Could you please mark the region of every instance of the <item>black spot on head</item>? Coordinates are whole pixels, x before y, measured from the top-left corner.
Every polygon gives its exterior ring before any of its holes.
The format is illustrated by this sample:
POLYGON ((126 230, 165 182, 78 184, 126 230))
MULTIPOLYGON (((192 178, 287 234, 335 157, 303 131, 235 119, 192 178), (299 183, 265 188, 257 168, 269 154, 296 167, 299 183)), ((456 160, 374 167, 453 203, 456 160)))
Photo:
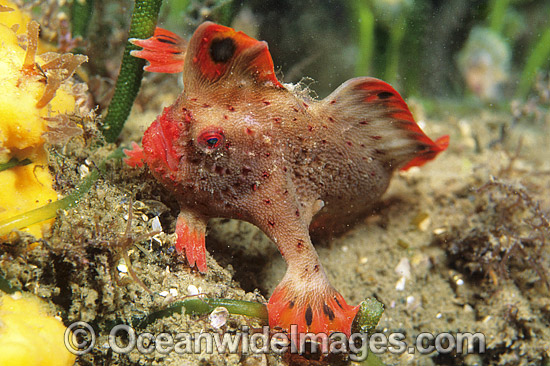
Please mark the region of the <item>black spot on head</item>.
POLYGON ((215 63, 224 63, 230 60, 236 49, 235 41, 231 38, 222 38, 220 39, 214 39, 211 43, 209 51, 212 59, 215 63))
POLYGON ((377 95, 379 99, 387 99, 393 96, 394 96, 394 94, 390 92, 379 92, 381 93, 377 93, 379 94, 377 95))
POLYGON ((310 306, 308 306, 305 313, 305 318, 307 326, 310 326, 312 324, 313 318, 312 310, 310 306))

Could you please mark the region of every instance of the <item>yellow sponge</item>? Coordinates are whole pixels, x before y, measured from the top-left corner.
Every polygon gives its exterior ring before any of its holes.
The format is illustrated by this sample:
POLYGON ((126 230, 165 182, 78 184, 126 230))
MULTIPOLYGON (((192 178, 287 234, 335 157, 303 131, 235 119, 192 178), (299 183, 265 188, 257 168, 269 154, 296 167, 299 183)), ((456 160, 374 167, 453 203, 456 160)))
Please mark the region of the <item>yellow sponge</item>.
MULTIPOLYGON (((57 90, 54 98, 43 108, 37 108, 37 103, 45 93, 46 85, 43 75, 24 73, 22 69, 25 58, 25 52, 18 44, 16 34, 11 27, 15 21, 25 21, 29 18, 17 11, 6 13, 0 11, 0 22, 7 21, 7 25, 0 24, 0 116, 0 165, 14 158, 19 160, 30 159, 31 164, 0 171, 0 221, 44 205, 59 198, 52 187, 52 178, 48 170, 48 160, 42 135, 47 129, 47 121, 43 118, 74 111, 76 99, 62 87, 57 90), (6 20, 7 14, 13 14, 6 20)), ((31 226, 25 230, 37 237, 42 237, 42 229, 47 229, 53 220, 31 226)), ((15 7, 4 0, 0 0, 0 4, 10 7, 15 7)), ((45 62, 38 56, 35 61, 40 65, 45 62)))
POLYGON ((7 0, 0 0, 0 5, 14 10, 10 11, 6 11, 0 12, 0 22, 10 28, 18 29, 16 31, 17 35, 26 34, 27 30, 27 24, 31 19, 29 15, 19 10, 15 4, 11 1, 7 0))
POLYGON ((47 366, 70 366, 74 364, 76 357, 65 348, 64 341, 65 327, 61 321, 48 314, 45 304, 38 298, 33 295, 8 295, 0 291, 0 366, 32 366, 36 365, 47 366))

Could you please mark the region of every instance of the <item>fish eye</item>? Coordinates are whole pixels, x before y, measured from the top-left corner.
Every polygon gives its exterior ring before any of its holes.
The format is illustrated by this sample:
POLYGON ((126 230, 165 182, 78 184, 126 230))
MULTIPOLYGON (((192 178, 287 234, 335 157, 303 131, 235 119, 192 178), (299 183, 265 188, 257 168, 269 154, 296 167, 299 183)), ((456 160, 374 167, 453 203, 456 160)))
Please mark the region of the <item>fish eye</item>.
POLYGON ((224 135, 222 130, 218 128, 207 128, 198 135, 197 141, 200 146, 208 150, 213 150, 221 146, 224 140, 224 135))

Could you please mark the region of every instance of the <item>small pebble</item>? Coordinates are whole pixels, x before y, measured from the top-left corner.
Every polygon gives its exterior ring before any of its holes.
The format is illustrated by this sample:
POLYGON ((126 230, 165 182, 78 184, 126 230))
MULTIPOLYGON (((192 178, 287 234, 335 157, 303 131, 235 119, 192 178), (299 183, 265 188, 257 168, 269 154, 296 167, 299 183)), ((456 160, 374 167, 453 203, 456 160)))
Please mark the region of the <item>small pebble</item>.
POLYGON ((163 232, 162 226, 161 224, 158 216, 156 216, 151 220, 151 224, 153 231, 163 232))
POLYGON ((398 291, 403 291, 405 288, 406 279, 405 277, 401 277, 397 282, 395 286, 395 289, 398 291))
POLYGON ((402 257, 397 265, 394 270, 396 273, 406 278, 410 278, 411 274, 411 266, 409 261, 407 257, 402 257))
POLYGON ((89 173, 89 168, 85 165, 80 165, 78 169, 79 171, 80 177, 82 178, 86 177, 89 173))
POLYGON ((117 266, 118 271, 122 273, 128 273, 128 268, 123 259, 122 258, 117 266))
POLYGON ((224 307, 216 307, 209 316, 211 326, 215 329, 219 329, 226 324, 229 314, 228 310, 224 307))
POLYGON ((197 288, 196 286, 191 284, 191 285, 188 286, 187 290, 190 296, 194 296, 197 295, 202 294, 202 289, 201 287, 197 288))

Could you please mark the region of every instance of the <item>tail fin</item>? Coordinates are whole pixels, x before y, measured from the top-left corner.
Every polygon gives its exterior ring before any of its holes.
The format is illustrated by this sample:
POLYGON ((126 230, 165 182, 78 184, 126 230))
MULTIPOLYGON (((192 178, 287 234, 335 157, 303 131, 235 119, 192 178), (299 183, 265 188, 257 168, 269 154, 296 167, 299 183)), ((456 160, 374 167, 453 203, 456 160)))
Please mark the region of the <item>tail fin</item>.
POLYGON ((175 34, 162 28, 156 27, 153 37, 146 39, 139 39, 133 38, 129 41, 135 45, 143 48, 143 50, 138 50, 131 51, 131 55, 149 61, 149 64, 143 69, 150 72, 167 73, 177 73, 183 71, 184 61, 187 45, 187 41, 175 34))
POLYGON ((415 121, 407 105, 398 92, 390 85, 378 79, 366 77, 352 79, 346 82, 320 103, 320 118, 326 118, 330 121, 335 121, 352 148, 357 148, 359 153, 385 162, 393 168, 408 169, 413 166, 420 166, 436 157, 438 153, 445 150, 449 143, 449 135, 443 136, 434 142, 423 132, 415 121))
POLYGON ((399 169, 403 170, 407 170, 412 167, 417 166, 422 166, 427 162, 433 159, 441 152, 447 149, 450 140, 449 135, 445 135, 438 138, 426 149, 420 152, 416 157, 411 160, 404 166, 399 169))

